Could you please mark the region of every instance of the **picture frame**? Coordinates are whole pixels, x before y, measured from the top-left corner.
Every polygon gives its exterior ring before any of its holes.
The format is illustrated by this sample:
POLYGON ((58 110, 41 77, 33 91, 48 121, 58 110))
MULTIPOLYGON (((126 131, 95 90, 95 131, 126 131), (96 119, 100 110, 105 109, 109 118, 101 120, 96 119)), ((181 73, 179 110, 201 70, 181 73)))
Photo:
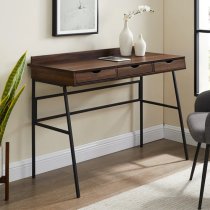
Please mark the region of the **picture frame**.
POLYGON ((55 36, 80 35, 78 34, 97 34, 98 32, 98 0, 51 0, 53 1, 53 5, 52 30, 52 35, 55 36))

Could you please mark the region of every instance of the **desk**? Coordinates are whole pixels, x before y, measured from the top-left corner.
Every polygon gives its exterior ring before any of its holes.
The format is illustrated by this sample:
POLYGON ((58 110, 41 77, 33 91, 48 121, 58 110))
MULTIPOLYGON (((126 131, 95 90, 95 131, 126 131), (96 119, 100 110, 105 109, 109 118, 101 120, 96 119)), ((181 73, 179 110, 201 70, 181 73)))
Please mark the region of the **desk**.
POLYGON ((183 143, 186 160, 188 159, 188 155, 185 136, 181 109, 178 91, 175 74, 175 71, 185 69, 186 67, 184 56, 180 56, 154 53, 148 53, 143 57, 131 56, 131 61, 115 62, 100 60, 97 58, 112 55, 119 56, 120 54, 119 49, 115 48, 113 49, 106 49, 73 53, 57 54, 53 55, 37 56, 32 57, 29 65, 31 69, 32 87, 32 177, 34 178, 36 174, 35 171, 35 127, 38 126, 42 127, 66 134, 69 136, 72 163, 76 193, 76 195, 79 199, 80 195, 77 167, 71 122, 71 116, 75 114, 79 114, 92 111, 136 102, 140 102, 140 147, 143 147, 143 104, 146 103, 178 110, 179 119, 182 133, 183 143), (68 95, 77 94, 92 91, 117 87, 132 84, 138 84, 138 98, 126 101, 99 106, 71 112, 69 109, 69 102, 68 95), (177 106, 174 106, 146 100, 143 99, 143 76, 157 74, 166 72, 172 72, 175 94, 176 96, 177 106), (56 97, 64 97, 65 113, 37 119, 37 113, 38 109, 37 105, 37 101, 56 97), (46 83, 62 87, 62 93, 40 96, 36 96, 36 82, 46 83), (136 81, 124 82, 108 85, 103 84, 102 86, 89 88, 85 88, 81 90, 67 92, 67 86, 80 86, 88 84, 94 84, 109 81, 119 80, 134 77, 139 77, 140 79, 136 81), (43 121, 55 119, 55 118, 66 117, 68 130, 65 130, 44 124, 43 121))

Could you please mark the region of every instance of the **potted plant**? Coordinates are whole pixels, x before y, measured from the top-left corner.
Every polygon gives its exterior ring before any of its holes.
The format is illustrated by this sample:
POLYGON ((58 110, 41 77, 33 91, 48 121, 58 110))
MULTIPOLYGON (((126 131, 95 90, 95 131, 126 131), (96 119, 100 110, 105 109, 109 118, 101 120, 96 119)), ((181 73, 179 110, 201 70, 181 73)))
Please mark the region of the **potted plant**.
POLYGON ((21 81, 22 76, 25 68, 26 56, 26 51, 20 58, 13 69, 12 70, 6 82, 2 95, 0 99, 0 160, 0 177, 4 176, 3 175, 3 167, 2 142, 6 126, 11 113, 18 99, 23 91, 25 87, 25 85, 22 86, 20 90, 17 90, 21 81))

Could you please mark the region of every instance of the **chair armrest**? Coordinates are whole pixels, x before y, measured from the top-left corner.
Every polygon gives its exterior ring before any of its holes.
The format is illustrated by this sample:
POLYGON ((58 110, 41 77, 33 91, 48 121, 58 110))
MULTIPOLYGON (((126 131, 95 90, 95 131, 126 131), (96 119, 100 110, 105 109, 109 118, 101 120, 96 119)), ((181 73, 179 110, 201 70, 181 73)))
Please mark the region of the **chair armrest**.
POLYGON ((207 144, 210 144, 210 114, 209 112, 206 118, 205 125, 205 139, 207 144))
POLYGON ((204 92, 203 92, 197 96, 195 103, 195 112, 210 112, 210 91, 206 91, 204 92))

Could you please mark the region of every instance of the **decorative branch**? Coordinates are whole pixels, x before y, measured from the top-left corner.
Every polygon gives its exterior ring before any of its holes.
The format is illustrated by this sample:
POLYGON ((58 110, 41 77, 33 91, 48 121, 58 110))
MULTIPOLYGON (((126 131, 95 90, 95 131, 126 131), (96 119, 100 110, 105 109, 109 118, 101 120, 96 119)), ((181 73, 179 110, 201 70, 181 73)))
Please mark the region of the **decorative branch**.
POLYGON ((138 6, 138 9, 130 12, 128 14, 124 14, 124 20, 127 21, 133 17, 138 14, 141 14, 147 12, 154 13, 154 9, 153 11, 149 6, 145 5, 140 5, 142 6, 138 6))

